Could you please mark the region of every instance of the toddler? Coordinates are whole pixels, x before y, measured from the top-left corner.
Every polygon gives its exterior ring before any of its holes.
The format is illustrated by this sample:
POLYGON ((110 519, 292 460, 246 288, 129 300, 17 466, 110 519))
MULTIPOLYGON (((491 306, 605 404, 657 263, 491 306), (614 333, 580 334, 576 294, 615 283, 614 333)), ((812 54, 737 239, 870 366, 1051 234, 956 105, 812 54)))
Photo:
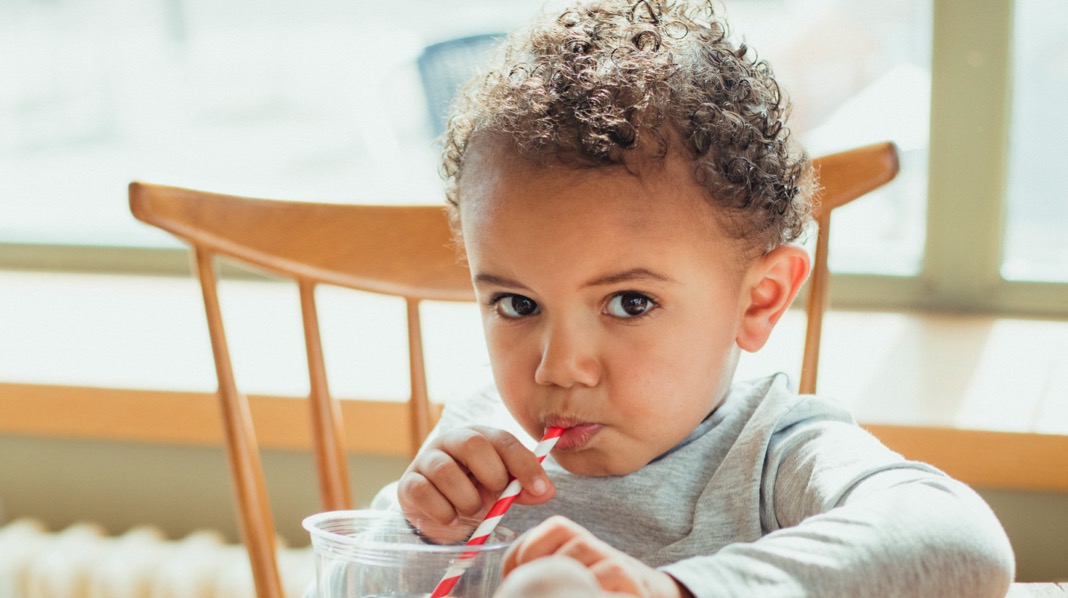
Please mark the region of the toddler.
POLYGON ((1004 596, 1013 577, 1013 554, 996 516, 972 490, 928 465, 904 460, 866 432, 834 401, 792 393, 784 375, 749 381, 732 380, 740 351, 760 350, 809 273, 809 255, 795 243, 807 220, 815 190, 808 158, 793 142, 785 122, 789 106, 766 64, 729 39, 725 23, 708 7, 654 1, 606 0, 574 5, 511 37, 492 69, 472 82, 454 108, 443 145, 448 209, 471 270, 496 383, 494 391, 447 406, 440 423, 398 483, 376 500, 400 509, 430 542, 462 541, 513 476, 524 488, 503 524, 524 533, 508 554, 503 592, 513 595, 601 591, 647 596, 796 595, 841 596, 1004 596), (552 425, 566 429, 542 469, 529 447, 552 425))

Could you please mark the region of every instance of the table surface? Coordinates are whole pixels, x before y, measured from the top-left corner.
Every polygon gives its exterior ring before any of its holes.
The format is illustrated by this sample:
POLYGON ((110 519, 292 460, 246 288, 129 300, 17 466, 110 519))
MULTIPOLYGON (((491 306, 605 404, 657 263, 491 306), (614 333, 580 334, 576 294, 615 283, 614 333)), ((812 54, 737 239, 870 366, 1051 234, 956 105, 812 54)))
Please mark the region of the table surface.
POLYGON ((1048 598, 1068 598, 1068 582, 1064 583, 1017 583, 1012 585, 1006 598, 1025 598, 1029 597, 1048 598))

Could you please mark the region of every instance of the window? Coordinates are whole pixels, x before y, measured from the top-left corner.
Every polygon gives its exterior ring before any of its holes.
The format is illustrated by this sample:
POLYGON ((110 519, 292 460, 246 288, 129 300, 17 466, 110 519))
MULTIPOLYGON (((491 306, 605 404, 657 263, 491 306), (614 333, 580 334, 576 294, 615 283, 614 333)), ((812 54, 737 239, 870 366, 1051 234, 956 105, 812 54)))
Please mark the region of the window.
MULTIPOLYGON (((442 194, 432 136, 415 59, 425 45, 451 38, 510 30, 536 13, 542 0, 406 0, 391 4, 389 13, 342 0, 307 1, 111 0, 20 0, 0 5, 0 209, 0 266, 108 269, 132 264, 149 271, 187 268, 184 253, 166 234, 140 225, 127 213, 125 186, 132 178, 265 197, 300 197, 320 201, 439 202, 442 194)), ((1068 249, 1059 236, 1066 226, 1066 186, 1059 174, 1068 157, 1059 134, 1068 133, 1056 107, 1068 102, 1067 11, 1059 0, 994 0, 982 9, 949 0, 733 0, 724 8, 736 32, 770 61, 795 103, 794 131, 815 155, 891 138, 901 148, 902 174, 884 189, 836 212, 831 256, 836 304, 1068 314, 1068 249)))
POLYGON ((835 272, 866 273, 909 276, 918 274, 922 266, 925 224, 930 75, 931 1, 927 0, 825 2, 817 0, 750 0, 727 5, 727 16, 735 32, 770 62, 778 79, 793 101, 792 128, 813 157, 885 140, 896 142, 903 166, 897 179, 856 203, 835 211, 829 264, 835 272))
POLYGON ((266 197, 299 197, 318 201, 440 202, 443 194, 415 61, 423 45, 464 33, 508 30, 534 13, 535 2, 514 0, 490 3, 408 0, 403 10, 376 11, 366 3, 323 0, 219 3, 208 0, 27 1, 0 4, 0 165, 0 242, 141 247, 176 246, 169 236, 133 221, 124 200, 128 181, 135 179, 266 197), (379 13, 396 11, 393 20, 379 13))
POLYGON ((1002 275, 1010 280, 1039 280, 1068 282, 1068 181, 1064 176, 1068 153, 1063 147, 1068 135, 1068 119, 1063 112, 1068 103, 1068 4, 1057 0, 1017 0, 1014 13, 1013 96, 1006 209, 1007 213, 1002 275))

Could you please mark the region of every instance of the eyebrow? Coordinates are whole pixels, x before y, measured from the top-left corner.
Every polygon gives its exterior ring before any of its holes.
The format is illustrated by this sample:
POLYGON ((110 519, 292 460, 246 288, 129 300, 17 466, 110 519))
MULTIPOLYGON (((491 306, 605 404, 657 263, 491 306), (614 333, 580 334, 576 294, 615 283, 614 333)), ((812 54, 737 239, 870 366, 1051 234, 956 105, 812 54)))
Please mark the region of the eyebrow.
POLYGON ((634 281, 653 281, 667 283, 673 283, 675 280, 663 274, 644 268, 635 268, 616 273, 613 273, 588 281, 585 286, 602 286, 634 281))
POLYGON ((483 285, 497 286, 509 288, 516 288, 529 290, 526 286, 514 280, 492 274, 480 273, 474 277, 474 282, 476 286, 483 285))
MULTIPOLYGON (((635 268, 620 272, 608 274, 588 281, 584 286, 602 286, 635 281, 653 281, 673 284, 675 280, 667 276, 645 268, 635 268)), ((514 280, 500 276, 486 273, 479 273, 474 278, 475 285, 488 285, 529 290, 526 286, 514 280)))

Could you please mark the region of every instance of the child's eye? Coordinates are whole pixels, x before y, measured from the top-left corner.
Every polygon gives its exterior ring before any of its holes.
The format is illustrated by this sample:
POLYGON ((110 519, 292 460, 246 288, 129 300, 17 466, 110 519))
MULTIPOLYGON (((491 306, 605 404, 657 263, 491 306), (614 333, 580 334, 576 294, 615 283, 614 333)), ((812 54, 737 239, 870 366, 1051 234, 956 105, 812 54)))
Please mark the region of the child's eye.
POLYGON ((626 319, 641 316, 647 313, 656 307, 656 303, 649 297, 641 293, 635 292, 621 292, 611 297, 606 308, 606 312, 613 317, 626 319))
POLYGON ((530 298, 521 295, 513 294, 502 294, 493 298, 492 302, 498 314, 505 318, 516 319, 538 314, 540 310, 538 304, 530 298))

